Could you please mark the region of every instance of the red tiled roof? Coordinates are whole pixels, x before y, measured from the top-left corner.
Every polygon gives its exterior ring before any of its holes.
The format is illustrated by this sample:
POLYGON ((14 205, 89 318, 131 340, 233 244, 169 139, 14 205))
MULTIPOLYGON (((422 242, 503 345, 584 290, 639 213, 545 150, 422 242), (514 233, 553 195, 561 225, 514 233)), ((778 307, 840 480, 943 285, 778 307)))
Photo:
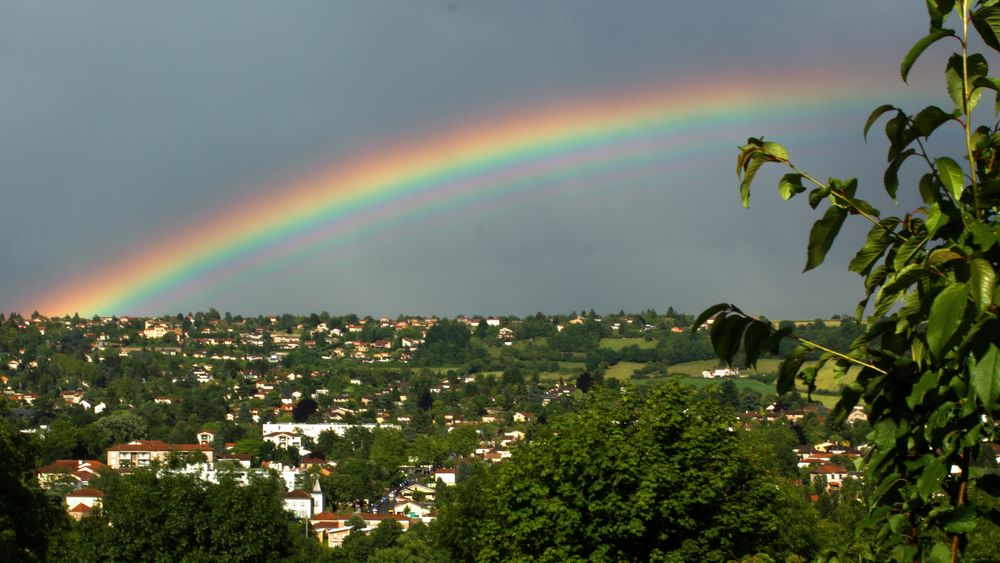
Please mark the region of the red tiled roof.
POLYGON ((302 490, 294 490, 284 495, 284 498, 289 499, 310 499, 311 495, 307 492, 302 490))
POLYGON ((326 511, 315 514, 309 520, 318 521, 332 521, 347 520, 352 516, 349 514, 339 514, 331 512, 326 511))
POLYGON ((822 474, 847 473, 846 469, 838 465, 829 463, 823 465, 819 468, 812 473, 822 474))
POLYGON ((69 512, 84 513, 91 512, 92 508, 82 503, 76 505, 76 506, 69 510, 69 512))
POLYGON ((189 444, 169 444, 160 440, 138 440, 125 444, 117 444, 109 448, 108 451, 170 451, 174 450, 185 451, 212 451, 211 445, 189 444))
POLYGON ((83 470, 88 470, 92 471, 108 467, 104 463, 94 460, 57 460, 52 463, 41 467, 37 469, 37 473, 71 473, 83 470))

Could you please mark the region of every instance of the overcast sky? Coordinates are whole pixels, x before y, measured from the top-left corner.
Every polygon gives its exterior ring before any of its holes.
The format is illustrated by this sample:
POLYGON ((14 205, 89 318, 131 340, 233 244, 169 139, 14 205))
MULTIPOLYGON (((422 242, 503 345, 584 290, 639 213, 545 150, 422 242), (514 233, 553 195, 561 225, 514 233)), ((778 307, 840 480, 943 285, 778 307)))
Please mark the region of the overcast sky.
MULTIPOLYGON (((206 210, 234 208, 261 189, 355 151, 522 107, 537 107, 586 92, 628 92, 630 87, 718 75, 718 88, 739 88, 730 77, 749 70, 777 84, 795 80, 796 69, 829 69, 851 84, 851 68, 874 68, 895 76, 902 53, 927 30, 922 3, 897 0, 780 0, 697 2, 618 0, 539 1, 535 0, 177 1, 7 1, 0 4, 0 179, 2 191, 0 310, 29 313, 38 307, 24 298, 40 287, 61 288, 174 229, 196 229, 206 210)), ((277 267, 255 270, 232 284, 117 313, 165 314, 214 308, 243 314, 328 311, 335 314, 520 314, 592 309, 602 313, 656 308, 695 312, 715 302, 730 301, 771 318, 810 318, 850 312, 861 295, 860 281, 845 266, 866 228, 857 222, 820 270, 801 275, 808 229, 815 217, 802 202, 781 203, 771 176, 760 180, 750 211, 741 209, 734 172, 736 148, 746 138, 734 138, 716 151, 674 163, 658 177, 644 177, 626 185, 590 186, 584 194, 564 191, 426 217, 347 244, 325 246, 277 267)), ((884 145, 862 142, 861 129, 868 110, 888 100, 873 97, 870 105, 843 109, 803 124, 784 121, 754 123, 756 134, 789 135, 788 144, 820 176, 859 176, 864 190, 879 191, 884 145)), ((937 76, 942 52, 933 52, 917 69, 937 76)))

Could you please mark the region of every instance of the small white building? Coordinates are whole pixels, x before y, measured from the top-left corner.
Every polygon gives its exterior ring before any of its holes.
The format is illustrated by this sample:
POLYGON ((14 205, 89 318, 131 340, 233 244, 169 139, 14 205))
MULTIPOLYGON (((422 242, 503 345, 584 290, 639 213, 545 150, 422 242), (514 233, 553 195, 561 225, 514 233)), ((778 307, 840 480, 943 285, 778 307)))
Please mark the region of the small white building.
POLYGON ((439 469, 434 472, 435 481, 439 480, 445 483, 445 485, 452 486, 456 485, 457 470, 453 469, 439 469))

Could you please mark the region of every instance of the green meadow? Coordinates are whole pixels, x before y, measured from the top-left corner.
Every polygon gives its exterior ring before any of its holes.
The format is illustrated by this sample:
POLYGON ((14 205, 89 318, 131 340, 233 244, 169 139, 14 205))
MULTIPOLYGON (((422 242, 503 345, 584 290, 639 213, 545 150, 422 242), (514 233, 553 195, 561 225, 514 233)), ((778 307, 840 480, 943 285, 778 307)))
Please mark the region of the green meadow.
POLYGON ((647 340, 644 338, 637 337, 635 338, 600 338, 600 347, 618 351, 629 346, 636 346, 641 349, 651 349, 657 346, 657 340, 647 340))

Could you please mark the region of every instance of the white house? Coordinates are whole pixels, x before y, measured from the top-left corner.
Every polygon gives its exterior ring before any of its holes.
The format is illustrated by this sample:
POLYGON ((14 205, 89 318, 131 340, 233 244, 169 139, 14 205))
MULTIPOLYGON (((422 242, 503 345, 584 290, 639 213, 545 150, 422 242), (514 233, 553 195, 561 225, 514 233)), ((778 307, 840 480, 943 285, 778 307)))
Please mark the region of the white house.
POLYGON ((439 480, 445 483, 445 485, 452 486, 456 485, 457 471, 454 469, 439 469, 434 472, 435 481, 439 480))

